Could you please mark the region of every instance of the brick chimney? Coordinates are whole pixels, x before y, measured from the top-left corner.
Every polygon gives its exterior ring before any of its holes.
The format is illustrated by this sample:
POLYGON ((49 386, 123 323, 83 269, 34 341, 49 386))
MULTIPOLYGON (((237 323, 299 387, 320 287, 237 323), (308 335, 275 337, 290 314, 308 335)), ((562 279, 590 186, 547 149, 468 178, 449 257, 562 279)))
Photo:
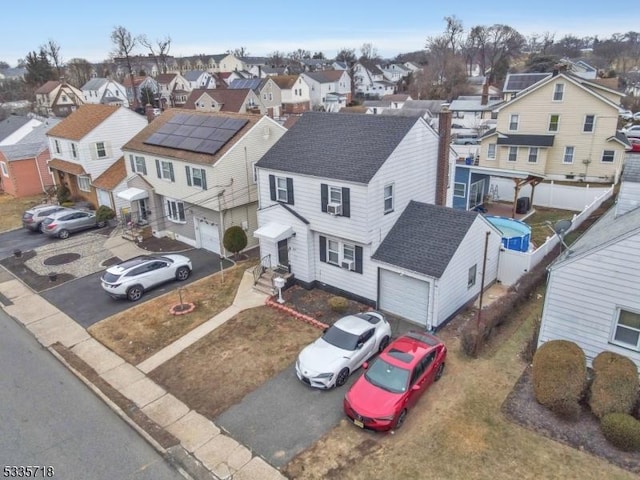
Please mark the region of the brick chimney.
POLYGON ((481 105, 485 106, 486 105, 488 104, 489 92, 489 86, 488 81, 486 78, 485 80, 482 87, 481 101, 481 105))
POLYGON ((438 129, 439 137, 437 165, 436 192, 435 205, 446 206, 447 196, 447 191, 449 183, 449 161, 451 137, 451 125, 452 113, 449 109, 448 105, 443 105, 442 109, 439 115, 438 129))
POLYGON ((151 123, 155 118, 154 112, 154 108, 151 104, 147 103, 145 107, 145 114, 147 118, 149 123, 151 123))

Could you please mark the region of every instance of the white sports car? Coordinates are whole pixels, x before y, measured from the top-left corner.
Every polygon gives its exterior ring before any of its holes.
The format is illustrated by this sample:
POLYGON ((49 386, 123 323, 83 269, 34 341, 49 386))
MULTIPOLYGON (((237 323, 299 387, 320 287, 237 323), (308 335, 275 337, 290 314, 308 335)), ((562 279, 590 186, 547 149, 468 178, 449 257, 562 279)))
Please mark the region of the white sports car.
POLYGON ((304 348, 299 355, 296 364, 296 374, 300 380, 313 387, 325 389, 342 386, 347 380, 350 374, 359 368, 366 361, 388 345, 391 335, 391 329, 389 324, 382 313, 372 311, 364 313, 360 313, 343 317, 324 332, 323 336, 304 348))

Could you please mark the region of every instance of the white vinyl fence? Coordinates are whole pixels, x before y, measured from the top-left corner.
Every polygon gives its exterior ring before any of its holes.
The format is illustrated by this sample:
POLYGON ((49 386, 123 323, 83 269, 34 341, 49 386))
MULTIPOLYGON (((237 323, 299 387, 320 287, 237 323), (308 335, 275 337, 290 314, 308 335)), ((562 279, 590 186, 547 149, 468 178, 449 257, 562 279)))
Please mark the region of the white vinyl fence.
MULTIPOLYGON (((571 210, 580 212, 603 194, 610 189, 609 185, 600 186, 602 185, 585 184, 584 186, 573 186, 558 184, 553 182, 547 183, 542 183, 536 186, 534 192, 533 205, 537 206, 571 210)), ((495 200, 513 201, 515 189, 513 180, 507 178, 491 177, 490 190, 495 200)), ((531 197, 531 186, 527 185, 519 191, 519 197, 531 197)))
MULTIPOLYGON (((501 248, 499 259, 499 263, 497 280, 504 284, 509 286, 513 285, 526 273, 534 267, 550 252, 561 242, 557 235, 552 235, 540 246, 536 250, 527 252, 520 252, 501 248)), ((603 192, 582 210, 579 214, 575 214, 572 219, 572 224, 567 233, 573 231, 578 227, 606 200, 613 195, 613 185, 603 192)), ((536 197, 538 192, 536 187, 536 197)))

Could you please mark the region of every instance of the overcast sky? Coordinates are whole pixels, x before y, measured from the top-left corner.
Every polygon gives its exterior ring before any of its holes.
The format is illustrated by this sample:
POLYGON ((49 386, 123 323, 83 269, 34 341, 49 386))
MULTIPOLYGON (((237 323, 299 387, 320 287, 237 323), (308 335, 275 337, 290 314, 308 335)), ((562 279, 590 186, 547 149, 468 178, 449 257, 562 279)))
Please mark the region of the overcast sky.
POLYGON ((570 0, 540 0, 528 2, 492 0, 488 2, 459 0, 452 2, 435 2, 423 0, 385 1, 311 2, 286 0, 271 2, 249 0, 233 1, 198 0, 174 1, 113 0, 106 2, 67 0, 60 2, 34 0, 3 2, 0 35, 0 59, 14 67, 18 59, 52 39, 60 45, 63 61, 79 56, 95 63, 108 58, 113 47, 109 36, 115 26, 122 25, 135 35, 144 34, 152 41, 168 35, 172 40, 170 54, 177 56, 220 53, 244 46, 250 55, 265 56, 276 50, 287 53, 300 48, 313 52, 320 51, 332 58, 342 47, 359 49, 363 43, 371 43, 383 57, 392 57, 399 53, 424 49, 426 37, 442 34, 445 26, 444 16, 456 15, 467 29, 477 25, 507 24, 526 36, 535 33, 554 32, 556 40, 565 35, 609 37, 613 34, 639 30, 637 12, 606 2, 589 2, 570 0))

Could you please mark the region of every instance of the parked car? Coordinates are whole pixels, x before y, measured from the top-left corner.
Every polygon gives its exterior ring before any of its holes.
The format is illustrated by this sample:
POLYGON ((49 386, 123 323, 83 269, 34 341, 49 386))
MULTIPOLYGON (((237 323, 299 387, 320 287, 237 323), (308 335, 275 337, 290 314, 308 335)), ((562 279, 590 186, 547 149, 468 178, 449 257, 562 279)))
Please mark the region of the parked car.
POLYGON ((628 138, 639 138, 640 136, 640 125, 631 125, 627 127, 626 127, 621 130, 628 138))
POLYGON ((637 113, 634 113, 631 119, 631 120, 636 121, 640 121, 640 112, 635 112, 637 113))
POLYGON ((107 223, 103 221, 97 221, 96 215, 94 211, 71 209, 65 209, 49 215, 42 222, 41 231, 46 234, 64 239, 68 238, 71 233, 97 227, 104 227, 107 223))
POLYGON ((403 423, 408 412, 434 381, 439 380, 444 371, 447 349, 440 339, 424 332, 409 332, 392 342, 375 360, 370 366, 364 364, 365 373, 357 379, 345 396, 343 404, 344 411, 356 426, 381 431, 399 428, 403 423))
POLYGON ((65 207, 57 205, 38 205, 27 210, 23 213, 22 222, 23 227, 32 231, 41 231, 43 220, 48 216, 54 213, 69 209, 65 207))
POLYGON ((142 255, 122 262, 107 269, 101 277, 101 285, 104 291, 114 298, 125 298, 131 301, 137 301, 143 296, 144 292, 153 287, 171 280, 183 281, 190 277, 192 269, 192 262, 188 257, 177 254, 168 254, 166 255, 142 255))
POLYGON ((473 134, 455 134, 455 132, 452 136, 452 143, 458 145, 477 145, 480 143, 477 135, 473 134))
POLYGON ((295 369, 299 379, 312 387, 324 389, 342 386, 347 380, 349 376, 371 357, 382 350, 388 345, 391 335, 390 325, 382 313, 372 311, 346 316, 340 319, 327 329, 322 336, 301 351, 296 362, 295 369))
POLYGON ((632 119, 634 115, 631 110, 624 109, 620 109, 619 112, 619 117, 626 121, 632 120, 632 119))
POLYGON ((628 152, 639 153, 640 153, 640 138, 632 138, 634 137, 628 139, 631 145, 631 147, 627 149, 628 152))

